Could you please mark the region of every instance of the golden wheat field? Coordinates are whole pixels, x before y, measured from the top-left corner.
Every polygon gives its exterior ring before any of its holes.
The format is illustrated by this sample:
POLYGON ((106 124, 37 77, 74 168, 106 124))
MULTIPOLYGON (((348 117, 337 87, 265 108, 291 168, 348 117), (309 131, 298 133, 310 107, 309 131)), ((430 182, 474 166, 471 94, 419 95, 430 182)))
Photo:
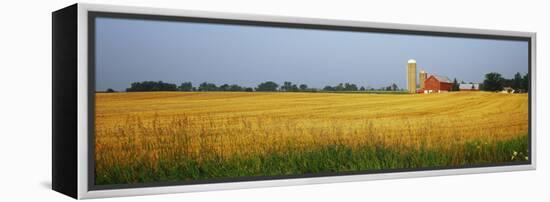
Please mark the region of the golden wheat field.
MULTIPOLYGON (((137 164, 150 168, 155 172, 163 160, 192 160, 199 163, 208 159, 227 160, 237 156, 242 158, 288 151, 307 151, 329 145, 344 145, 352 149, 369 145, 382 146, 399 151, 408 151, 418 149, 433 149, 443 152, 453 150, 453 163, 467 154, 460 146, 474 140, 483 145, 527 135, 528 129, 528 94, 505 94, 482 92, 459 92, 435 94, 401 94, 327 93, 195 92, 144 92, 140 93, 96 93, 95 150, 96 176, 107 176, 111 169, 137 164)), ((131 173, 120 177, 124 183, 145 181, 131 173)))

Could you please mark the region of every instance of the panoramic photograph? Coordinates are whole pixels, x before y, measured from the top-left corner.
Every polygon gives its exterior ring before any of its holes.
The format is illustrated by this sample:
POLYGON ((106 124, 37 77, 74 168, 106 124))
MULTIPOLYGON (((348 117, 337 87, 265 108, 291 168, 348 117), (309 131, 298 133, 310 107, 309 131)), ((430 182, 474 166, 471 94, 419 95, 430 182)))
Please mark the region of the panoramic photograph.
POLYGON ((530 163, 529 141, 529 42, 518 40, 478 38, 282 27, 99 17, 95 19, 94 48, 95 89, 94 154, 94 181, 96 185, 119 185, 174 182, 193 183, 221 180, 226 181, 257 178, 336 175, 523 164, 530 163))

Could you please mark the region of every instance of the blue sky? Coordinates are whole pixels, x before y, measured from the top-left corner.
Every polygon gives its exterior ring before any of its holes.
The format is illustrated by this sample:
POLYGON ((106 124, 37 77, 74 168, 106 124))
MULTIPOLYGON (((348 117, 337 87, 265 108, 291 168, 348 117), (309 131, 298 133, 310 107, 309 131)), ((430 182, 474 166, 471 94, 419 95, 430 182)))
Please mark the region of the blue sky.
POLYGON ((126 19, 105 18, 101 17, 96 19, 96 90, 111 88, 124 91, 132 82, 149 80, 176 83, 191 81, 195 86, 205 81, 220 85, 225 83, 253 87, 264 81, 274 81, 280 84, 285 81, 321 88, 327 85, 336 85, 343 82, 350 82, 361 86, 377 88, 395 83, 401 88, 405 88, 407 59, 417 60, 418 70, 425 70, 430 74, 440 75, 468 82, 482 82, 485 74, 489 72, 499 72, 509 79, 517 72, 524 74, 528 72, 528 43, 524 41, 514 41, 392 34, 252 26, 126 19))

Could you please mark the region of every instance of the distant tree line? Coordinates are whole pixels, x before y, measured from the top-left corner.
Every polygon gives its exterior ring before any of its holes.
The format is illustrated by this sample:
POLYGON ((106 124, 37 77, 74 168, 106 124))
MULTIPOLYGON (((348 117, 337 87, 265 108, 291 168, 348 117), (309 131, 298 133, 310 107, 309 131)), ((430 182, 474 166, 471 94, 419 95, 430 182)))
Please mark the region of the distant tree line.
MULTIPOLYGON (((132 83, 130 87, 125 90, 129 92, 164 91, 198 91, 202 92, 209 91, 227 91, 240 92, 238 91, 249 92, 255 91, 262 92, 272 92, 276 91, 287 92, 308 92, 331 91, 398 91, 402 90, 394 83, 386 87, 381 87, 380 89, 376 89, 368 87, 359 87, 355 84, 351 83, 341 83, 335 86, 325 86, 323 89, 311 88, 306 84, 295 84, 289 81, 285 81, 282 85, 280 85, 273 81, 269 81, 263 82, 256 86, 256 88, 240 86, 236 84, 225 84, 218 86, 213 83, 204 82, 199 84, 199 86, 195 86, 190 82, 184 82, 177 86, 176 84, 168 83, 161 81, 145 81, 132 83)), ((106 92, 116 92, 109 88, 106 92)))
POLYGON ((399 89, 397 85, 394 83, 390 85, 386 87, 385 86, 385 91, 403 91, 403 89, 399 89))
POLYGON ((513 88, 517 92, 529 92, 529 76, 527 72, 524 76, 520 72, 516 73, 512 79, 507 79, 503 77, 500 73, 492 72, 485 75, 485 79, 480 88, 481 90, 488 91, 502 91, 505 87, 509 87, 513 88))
POLYGON ((365 87, 363 86, 359 87, 355 84, 349 83, 339 83, 338 85, 334 86, 325 86, 322 91, 403 91, 403 89, 401 89, 394 83, 388 86, 384 86, 377 89, 375 89, 371 87, 365 87))
POLYGON ((132 83, 130 87, 125 90, 128 92, 132 92, 151 91, 177 91, 178 89, 177 85, 176 84, 166 83, 162 81, 154 82, 156 81, 145 81, 141 82, 136 82, 132 83))
MULTIPOLYGON (((198 87, 194 87, 191 82, 184 82, 177 86, 176 84, 168 83, 161 81, 144 81, 142 82, 136 82, 132 83, 130 87, 125 90, 128 92, 135 92, 158 91, 253 91, 253 89, 244 87, 234 84, 233 85, 225 84, 218 86, 216 84, 212 83, 205 82, 201 83, 198 87)), ((111 89, 108 89, 107 92, 115 92, 111 89)))
POLYGON ((326 86, 322 89, 325 91, 358 91, 359 88, 358 88, 356 84, 348 83, 339 83, 338 85, 334 86, 326 86))
MULTIPOLYGON (((273 81, 262 82, 254 88, 241 86, 236 84, 225 84, 218 86, 213 83, 204 82, 195 87, 191 82, 184 82, 178 85, 161 81, 143 81, 141 82, 134 82, 125 91, 130 92, 161 91, 201 91, 199 92, 211 91, 254 92, 252 91, 265 92, 273 92, 277 91, 286 92, 311 92, 366 91, 404 91, 394 83, 388 86, 381 87, 377 89, 363 86, 359 87, 355 84, 351 83, 339 83, 338 85, 332 86, 328 85, 321 89, 311 88, 305 84, 295 84, 289 81, 285 81, 282 85, 280 85, 273 81)), ((480 90, 487 91, 502 91, 506 87, 510 87, 519 92, 528 92, 529 88, 529 75, 527 74, 516 73, 512 79, 505 79, 500 73, 492 72, 485 75, 485 80, 480 85, 480 90)), ((452 91, 459 91, 459 87, 460 83, 465 83, 464 81, 458 82, 456 78, 453 81, 452 91)), ((105 92, 115 92, 114 90, 109 88, 105 92)))

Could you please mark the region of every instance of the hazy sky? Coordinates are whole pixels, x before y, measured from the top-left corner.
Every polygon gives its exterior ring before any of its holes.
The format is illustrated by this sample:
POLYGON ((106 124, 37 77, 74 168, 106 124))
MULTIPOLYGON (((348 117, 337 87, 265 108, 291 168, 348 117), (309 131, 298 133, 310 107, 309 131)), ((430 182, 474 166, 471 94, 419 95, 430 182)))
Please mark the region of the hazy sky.
POLYGON ((321 88, 327 85, 336 85, 342 82, 350 82, 361 86, 377 88, 395 83, 401 88, 405 88, 407 59, 416 59, 418 71, 424 69, 430 74, 440 75, 468 82, 481 82, 487 72, 499 72, 509 79, 517 72, 524 74, 528 72, 528 43, 523 41, 512 41, 392 34, 268 27, 160 21, 105 18, 96 18, 96 90, 111 88, 124 91, 132 82, 149 80, 169 82, 179 84, 185 81, 191 81, 195 87, 205 81, 220 85, 225 83, 253 87, 262 82, 270 80, 280 84, 285 81, 321 88))

